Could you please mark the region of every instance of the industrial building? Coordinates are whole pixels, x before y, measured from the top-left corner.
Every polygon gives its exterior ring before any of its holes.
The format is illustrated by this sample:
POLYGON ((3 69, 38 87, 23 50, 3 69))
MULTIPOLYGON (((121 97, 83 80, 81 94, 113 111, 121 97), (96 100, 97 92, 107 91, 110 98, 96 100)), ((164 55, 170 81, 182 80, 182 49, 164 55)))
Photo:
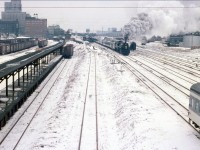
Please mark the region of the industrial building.
POLYGON ((197 33, 192 33, 184 35, 183 40, 183 47, 192 48, 190 49, 200 48, 200 32, 195 32, 197 33))
POLYGON ((46 37, 47 35, 47 19, 40 19, 33 17, 27 17, 25 21, 25 30, 24 34, 27 36, 38 38, 42 37, 46 37))
POLYGON ((8 34, 6 35, 13 34, 18 35, 19 31, 19 25, 18 21, 4 21, 0 20, 0 34, 8 34))
POLYGON ((183 43, 183 35, 170 35, 168 39, 167 38, 167 42, 166 42, 168 46, 175 46, 176 47, 177 45, 177 48, 182 41, 183 43))
POLYGON ((11 2, 5 2, 4 12, 2 12, 2 21, 18 21, 19 27, 19 33, 22 34, 24 33, 25 29, 25 23, 26 13, 21 11, 23 10, 22 9, 21 0, 11 0, 11 2))
POLYGON ((38 19, 38 17, 32 17, 28 14, 26 12, 22 12, 22 7, 21 0, 11 0, 11 2, 5 2, 4 5, 5 5, 4 12, 1 13, 2 17, 2 22, 0 22, 0 27, 2 27, 0 30, 3 30, 2 33, 6 33, 5 32, 9 33, 13 33, 13 32, 17 35, 19 34, 34 37, 46 37, 47 35, 47 19, 38 19))
POLYGON ((48 26, 48 36, 49 38, 53 38, 55 36, 64 36, 65 34, 64 28, 63 30, 59 25, 51 25, 53 26, 48 26))
POLYGON ((116 37, 123 37, 123 35, 121 31, 117 31, 117 28, 113 28, 115 27, 111 28, 107 28, 109 29, 106 31, 101 30, 103 31, 97 31, 96 34, 102 36, 116 37))
POLYGON ((200 48, 200 32, 194 32, 185 34, 174 35, 170 35, 166 42, 168 46, 176 46, 188 48, 194 49, 196 48, 200 48))

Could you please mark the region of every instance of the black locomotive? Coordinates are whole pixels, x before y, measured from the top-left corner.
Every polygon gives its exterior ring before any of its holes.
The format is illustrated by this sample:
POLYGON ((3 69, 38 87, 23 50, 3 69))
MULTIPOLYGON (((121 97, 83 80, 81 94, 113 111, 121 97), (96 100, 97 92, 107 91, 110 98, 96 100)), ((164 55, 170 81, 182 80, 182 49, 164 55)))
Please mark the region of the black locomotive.
POLYGON ((130 51, 130 49, 129 44, 123 41, 115 41, 114 40, 115 44, 114 50, 122 54, 123 55, 127 55, 125 56, 129 55, 130 51))
POLYGON ((121 39, 122 40, 118 39, 110 38, 105 37, 103 40, 99 41, 98 42, 98 43, 103 45, 116 51, 123 55, 127 56, 128 54, 129 56, 130 50, 129 44, 125 41, 121 39))

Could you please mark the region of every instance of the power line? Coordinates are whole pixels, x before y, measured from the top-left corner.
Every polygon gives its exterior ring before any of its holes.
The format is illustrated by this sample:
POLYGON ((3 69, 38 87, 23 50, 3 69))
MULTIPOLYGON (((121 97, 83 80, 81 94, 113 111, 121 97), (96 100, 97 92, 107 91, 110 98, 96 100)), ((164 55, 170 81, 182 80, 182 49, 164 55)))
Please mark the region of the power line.
MULTIPOLYGON (((172 8, 185 9, 189 9, 200 8, 200 6, 188 6, 190 7, 185 6, 181 7, 183 6, 178 7, 180 6, 172 6, 174 7, 168 6, 163 6, 165 7, 159 6, 131 6, 123 7, 125 6, 120 7, 116 7, 108 6, 109 7, 99 6, 100 7, 96 6, 83 6, 85 7, 81 6, 71 6, 55 7, 42 6, 40 7, 22 7, 25 8, 46 9, 46 8, 49 9, 62 9, 66 8, 73 9, 97 9, 101 8, 100 9, 106 8, 104 9, 117 9, 128 8, 126 9, 133 8, 141 8, 139 9, 146 8, 152 9, 157 8, 157 9, 164 8, 162 9, 167 8, 174 9, 172 8)), ((8 7, 11 8, 18 8, 16 7, 8 7)), ((0 7, 0 8, 4 8, 5 7, 0 7)))
MULTIPOLYGON (((98 2, 102 1, 106 2, 105 1, 107 2, 112 1, 124 1, 122 2, 127 1, 131 1, 135 2, 133 1, 138 2, 145 2, 150 1, 148 2, 153 1, 158 1, 167 2, 171 1, 186 2, 200 2, 200 0, 20 0, 25 2, 26 1, 56 1, 54 2, 61 1, 74 1, 72 2, 77 1, 75 2, 82 1, 91 1, 89 2, 94 1, 100 1, 98 2)), ((10 0, 0 0, 6 2, 12 1, 10 0)))

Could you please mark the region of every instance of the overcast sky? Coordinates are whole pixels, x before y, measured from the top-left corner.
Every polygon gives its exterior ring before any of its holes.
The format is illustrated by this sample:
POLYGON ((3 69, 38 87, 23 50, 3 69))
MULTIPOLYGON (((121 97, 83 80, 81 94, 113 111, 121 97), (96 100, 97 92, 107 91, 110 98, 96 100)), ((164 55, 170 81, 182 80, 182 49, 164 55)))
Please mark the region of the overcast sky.
MULTIPOLYGON (((125 24, 129 22, 130 18, 140 12, 146 12, 154 10, 158 10, 169 9, 169 10, 173 9, 178 11, 181 10, 187 11, 191 11, 198 8, 181 8, 184 7, 191 7, 195 6, 195 7, 199 5, 199 1, 186 2, 174 1, 167 2, 163 1, 139 1, 137 0, 131 1, 75 1, 61 0, 63 1, 51 0, 42 1, 40 0, 22 0, 22 11, 32 14, 37 13, 39 18, 48 18, 48 25, 59 24, 62 28, 66 29, 71 28, 75 31, 85 31, 86 28, 90 28, 90 30, 105 30, 109 27, 117 27, 119 30, 125 24), (179 8, 158 8, 160 7, 181 7, 179 8), (157 8, 152 8, 148 9, 142 7, 159 7, 157 8)), ((3 11, 4 2, 9 0, 0 0, 0 11, 3 11)))

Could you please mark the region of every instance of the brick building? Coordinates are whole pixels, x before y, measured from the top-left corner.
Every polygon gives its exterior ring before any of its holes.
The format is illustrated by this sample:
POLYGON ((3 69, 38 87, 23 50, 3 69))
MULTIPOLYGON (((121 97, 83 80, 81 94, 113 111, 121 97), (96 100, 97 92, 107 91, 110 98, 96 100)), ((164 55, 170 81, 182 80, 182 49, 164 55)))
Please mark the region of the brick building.
POLYGON ((30 18, 26 18, 25 23, 25 35, 27 36, 36 37, 34 38, 46 37, 47 35, 47 19, 39 19, 32 17, 28 17, 30 18))

